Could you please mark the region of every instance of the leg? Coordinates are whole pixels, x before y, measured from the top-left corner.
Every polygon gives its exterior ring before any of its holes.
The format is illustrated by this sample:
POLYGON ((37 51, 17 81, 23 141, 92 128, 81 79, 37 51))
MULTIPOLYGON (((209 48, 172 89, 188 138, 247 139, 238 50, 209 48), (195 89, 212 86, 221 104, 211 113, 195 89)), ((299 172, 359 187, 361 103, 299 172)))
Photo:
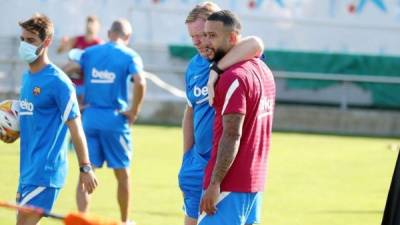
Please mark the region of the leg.
POLYGON ((124 168, 126 169, 114 169, 114 173, 116 177, 118 183, 117 192, 117 197, 120 209, 121 217, 121 221, 126 222, 128 221, 128 216, 130 205, 130 190, 131 186, 130 177, 130 173, 129 168, 124 168))
POLYGON ((184 225, 197 225, 197 219, 192 218, 188 216, 185 216, 184 223, 184 225))
POLYGON ((130 132, 102 132, 100 136, 102 148, 104 149, 104 155, 107 162, 108 167, 113 169, 117 180, 117 197, 120 209, 122 223, 128 223, 128 216, 130 205, 131 186, 130 175, 130 166, 131 162, 132 150, 131 137, 130 132))
POLYGON ((184 220, 184 225, 197 225, 197 221, 199 212, 199 206, 202 193, 202 191, 182 190, 184 201, 184 207, 183 205, 185 215, 184 220))
POLYGON ((17 225, 37 225, 41 218, 41 216, 29 214, 22 213, 18 213, 17 218, 17 225))
MULTIPOLYGON (((22 206, 28 205, 30 206, 39 208, 45 210, 46 212, 50 212, 54 205, 56 199, 60 191, 60 188, 55 188, 39 186, 31 185, 19 185, 17 196, 17 203, 22 206)), ((17 225, 37 225, 40 220, 42 216, 30 214, 19 212, 17 216, 17 225)))
POLYGON ((204 174, 204 170, 206 163, 199 162, 194 156, 194 152, 193 148, 187 151, 183 156, 182 165, 178 175, 179 185, 183 195, 183 207, 185 215, 184 220, 184 225, 197 225, 197 220, 199 212, 199 206, 202 193, 202 182, 204 174))

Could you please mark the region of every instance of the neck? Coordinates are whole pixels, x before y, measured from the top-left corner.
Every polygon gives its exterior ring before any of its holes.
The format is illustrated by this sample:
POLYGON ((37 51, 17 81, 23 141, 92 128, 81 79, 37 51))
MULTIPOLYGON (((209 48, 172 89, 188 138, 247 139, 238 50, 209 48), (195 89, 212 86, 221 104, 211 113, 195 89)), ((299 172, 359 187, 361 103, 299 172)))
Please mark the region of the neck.
POLYGON ((87 41, 91 41, 95 39, 96 37, 96 35, 91 33, 86 33, 85 36, 85 40, 87 41))
POLYGON ((30 72, 32 73, 36 73, 43 69, 44 67, 50 63, 50 61, 46 53, 45 53, 36 60, 33 63, 29 64, 30 72))
POLYGON ((123 40, 119 38, 115 38, 117 39, 110 39, 110 41, 115 43, 118 44, 122 45, 126 45, 126 42, 123 40))

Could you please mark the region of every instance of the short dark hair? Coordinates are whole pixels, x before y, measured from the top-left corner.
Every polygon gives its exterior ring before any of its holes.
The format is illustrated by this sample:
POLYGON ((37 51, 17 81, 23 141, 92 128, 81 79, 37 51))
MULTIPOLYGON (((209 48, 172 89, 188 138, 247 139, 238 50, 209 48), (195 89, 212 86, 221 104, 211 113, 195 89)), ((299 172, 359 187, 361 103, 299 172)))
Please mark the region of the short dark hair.
POLYGON ((222 10, 213 13, 206 19, 209 21, 218 21, 223 23, 224 27, 232 29, 232 31, 235 31, 240 32, 241 30, 241 25, 238 17, 232 12, 228 10, 222 10))
POLYGON ((19 24, 22 28, 39 36, 39 37, 43 42, 47 37, 52 37, 54 32, 54 28, 53 24, 50 19, 46 16, 42 14, 36 14, 29 19, 25 21, 19 22, 19 24))

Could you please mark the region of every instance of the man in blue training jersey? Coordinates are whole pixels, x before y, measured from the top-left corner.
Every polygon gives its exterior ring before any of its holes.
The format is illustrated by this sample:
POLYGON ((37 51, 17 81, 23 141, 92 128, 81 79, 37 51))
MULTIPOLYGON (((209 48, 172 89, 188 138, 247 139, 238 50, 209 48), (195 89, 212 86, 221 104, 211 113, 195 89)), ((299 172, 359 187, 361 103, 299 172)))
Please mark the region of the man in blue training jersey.
MULTIPOLYGON (((193 57, 190 62, 185 75, 186 92, 188 104, 185 110, 182 123, 184 140, 184 154, 181 168, 179 174, 179 182, 180 188, 183 194, 185 216, 184 225, 196 225, 199 212, 199 207, 202 191, 202 183, 204 175, 204 170, 210 157, 212 145, 214 110, 208 103, 208 90, 207 86, 210 70, 210 64, 206 47, 205 39, 204 26, 208 16, 221 9, 216 4, 209 2, 205 2, 196 6, 188 15, 185 22, 190 36, 194 45, 199 53, 193 57)), ((256 37, 249 37, 244 39, 237 45, 222 59, 215 65, 212 68, 216 70, 222 70, 238 62, 260 56, 263 50, 263 43, 256 37)))
MULTIPOLYGON (((81 171, 79 179, 79 186, 90 193, 96 188, 97 182, 90 165, 85 137, 81 123, 79 110, 74 88, 70 80, 58 67, 51 63, 48 57, 48 48, 52 40, 54 30, 52 22, 45 15, 36 15, 31 18, 18 24, 22 27, 19 55, 22 60, 29 64, 29 70, 23 74, 20 96, 20 170, 19 185, 17 195, 17 201, 19 205, 30 205, 50 211, 60 191, 64 184, 67 171, 67 153, 65 139, 68 127, 74 144, 81 171)), ((28 214, 20 212, 17 217, 17 225, 37 225, 42 216, 28 214)), ((16 140, 1 134, 0 139, 8 143, 16 140)))
MULTIPOLYGON (((141 57, 133 50, 127 47, 132 31, 130 23, 126 20, 121 19, 113 22, 108 34, 109 38, 109 42, 86 49, 80 59, 80 63, 70 68, 77 70, 82 69, 84 76, 84 85, 85 89, 83 119, 84 130, 88 140, 89 151, 92 164, 97 168, 101 167, 106 160, 108 167, 113 169, 118 183, 118 202, 120 207, 121 219, 124 224, 133 224, 128 219, 128 215, 130 203, 130 169, 132 152, 131 135, 129 124, 132 124, 136 119, 142 104, 146 86, 143 74, 143 65, 141 57), (128 84, 131 80, 134 82, 133 89, 133 100, 130 108, 128 108, 128 84)), ((77 194, 77 201, 78 207, 81 212, 87 212, 89 201, 89 195, 78 187, 77 194)))

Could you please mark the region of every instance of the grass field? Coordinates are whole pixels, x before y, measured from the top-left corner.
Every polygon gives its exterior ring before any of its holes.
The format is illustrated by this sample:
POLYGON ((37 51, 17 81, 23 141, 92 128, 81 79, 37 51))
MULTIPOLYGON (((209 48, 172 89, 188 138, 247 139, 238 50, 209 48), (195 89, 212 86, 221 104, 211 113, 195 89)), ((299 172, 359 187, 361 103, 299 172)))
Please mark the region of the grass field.
MULTIPOLYGON (((271 152, 267 188, 264 198, 264 204, 262 216, 262 225, 372 225, 380 224, 381 217, 397 154, 387 149, 388 144, 397 140, 387 139, 286 133, 274 132, 271 152)), ((133 200, 132 217, 141 225, 182 225, 181 196, 177 184, 177 175, 181 160, 181 133, 179 127, 144 126, 140 125, 134 128, 134 163, 132 168, 133 178, 133 200)), ((0 143, 0 199, 10 201, 14 200, 18 174, 18 143, 10 145, 0 143)), ((93 197, 92 213, 108 218, 119 218, 118 207, 116 202, 115 181, 111 171, 103 169, 96 171, 100 184, 93 197)), ((58 200, 54 211, 63 214, 75 210, 74 193, 78 171, 74 154, 70 154, 70 171, 67 183, 58 200)), ((0 225, 15 224, 15 212, 0 209, 0 225)), ((61 224, 54 220, 44 219, 41 225, 61 224)))

